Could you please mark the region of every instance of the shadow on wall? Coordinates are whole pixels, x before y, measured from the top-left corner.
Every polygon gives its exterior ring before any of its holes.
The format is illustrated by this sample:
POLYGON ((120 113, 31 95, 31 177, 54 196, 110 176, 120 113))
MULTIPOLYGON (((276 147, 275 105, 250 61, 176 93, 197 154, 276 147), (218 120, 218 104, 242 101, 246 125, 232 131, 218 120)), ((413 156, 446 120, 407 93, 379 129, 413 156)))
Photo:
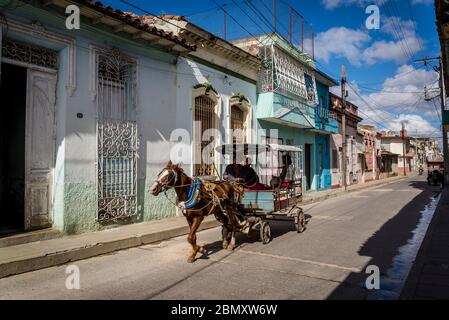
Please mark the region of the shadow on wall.
POLYGON ((438 192, 437 188, 428 187, 425 181, 418 181, 410 184, 413 188, 421 190, 420 194, 417 196, 405 206, 391 219, 384 224, 380 229, 369 238, 359 250, 358 255, 371 257, 370 261, 366 264, 361 273, 351 273, 327 298, 331 300, 362 299, 378 299, 385 300, 398 298, 400 294, 400 290, 404 284, 407 275, 413 261, 409 261, 405 259, 399 261, 398 265, 394 264, 394 269, 391 269, 395 258, 400 252, 401 247, 405 246, 413 236, 416 228, 422 215, 422 212, 429 203, 431 197, 434 197, 438 192), (367 289, 365 283, 369 275, 365 273, 366 268, 371 265, 379 267, 381 279, 380 284, 380 291, 367 289), (390 279, 393 273, 395 280, 390 279), (403 277, 403 281, 395 281, 403 277))

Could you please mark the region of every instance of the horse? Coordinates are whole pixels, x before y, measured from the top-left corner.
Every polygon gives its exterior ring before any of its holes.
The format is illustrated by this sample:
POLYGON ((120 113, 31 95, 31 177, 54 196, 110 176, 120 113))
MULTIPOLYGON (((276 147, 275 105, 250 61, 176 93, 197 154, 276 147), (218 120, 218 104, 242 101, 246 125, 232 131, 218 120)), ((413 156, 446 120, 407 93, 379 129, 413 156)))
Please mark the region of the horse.
POLYGON ((236 232, 244 226, 238 219, 236 215, 239 200, 243 192, 236 186, 227 182, 207 183, 201 182, 197 191, 198 199, 194 206, 187 209, 185 204, 189 199, 191 188, 195 183, 194 179, 190 178, 179 165, 174 165, 170 160, 159 174, 149 190, 150 194, 156 196, 171 189, 175 190, 177 197, 177 206, 182 209, 183 214, 186 218, 189 225, 190 229, 187 239, 192 248, 192 250, 188 258, 188 263, 193 263, 198 252, 204 254, 204 247, 197 245, 196 234, 204 218, 213 214, 218 221, 223 225, 222 232, 223 244, 223 248, 231 251, 235 249, 236 243, 236 232))

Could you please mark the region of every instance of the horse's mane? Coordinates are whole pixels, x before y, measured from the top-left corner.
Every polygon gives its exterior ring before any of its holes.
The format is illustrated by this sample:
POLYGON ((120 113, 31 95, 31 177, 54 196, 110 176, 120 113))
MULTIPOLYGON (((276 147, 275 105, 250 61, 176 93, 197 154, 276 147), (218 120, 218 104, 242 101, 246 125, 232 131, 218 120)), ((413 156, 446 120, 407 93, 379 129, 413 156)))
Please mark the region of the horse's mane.
POLYGON ((175 170, 180 173, 184 173, 184 171, 180 164, 176 164, 170 163, 167 166, 168 170, 169 169, 175 170))

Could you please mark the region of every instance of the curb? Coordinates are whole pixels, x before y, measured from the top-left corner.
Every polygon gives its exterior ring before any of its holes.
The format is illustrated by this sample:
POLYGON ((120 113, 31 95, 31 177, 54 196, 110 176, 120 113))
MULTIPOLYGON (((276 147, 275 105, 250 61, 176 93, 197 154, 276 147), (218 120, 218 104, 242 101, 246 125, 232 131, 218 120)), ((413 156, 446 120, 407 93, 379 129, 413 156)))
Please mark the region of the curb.
POLYGON ((425 235, 414 261, 412 266, 405 281, 404 285, 399 297, 399 300, 411 300, 415 299, 416 290, 420 280, 422 271, 427 261, 427 255, 430 250, 430 245, 434 236, 434 232, 441 218, 441 206, 443 205, 442 201, 444 201, 445 197, 444 193, 449 193, 449 190, 442 190, 442 196, 438 204, 433 217, 428 227, 425 235))
MULTIPOLYGON (((150 244, 170 239, 176 237, 188 234, 190 228, 187 226, 177 227, 152 233, 144 234, 134 234, 128 237, 111 241, 103 242, 99 242, 91 245, 60 251, 51 252, 41 255, 31 256, 0 264, 0 279, 6 277, 47 268, 85 259, 114 252, 150 244)), ((214 219, 203 221, 198 231, 214 228, 221 224, 214 219)))

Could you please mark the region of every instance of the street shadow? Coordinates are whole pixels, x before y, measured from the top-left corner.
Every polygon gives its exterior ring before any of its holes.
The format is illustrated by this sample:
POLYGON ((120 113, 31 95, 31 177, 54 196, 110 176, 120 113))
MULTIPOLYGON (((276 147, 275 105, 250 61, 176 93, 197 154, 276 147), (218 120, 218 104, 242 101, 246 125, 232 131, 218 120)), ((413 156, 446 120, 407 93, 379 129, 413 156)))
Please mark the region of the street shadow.
MULTIPOLYGON (((293 218, 279 218, 279 219, 268 221, 270 225, 271 231, 271 235, 272 241, 288 233, 293 232, 297 233, 293 218)), ((236 250, 243 245, 261 242, 259 230, 252 229, 249 234, 237 233, 236 236, 236 250)), ((216 253, 222 250, 227 250, 222 247, 222 242, 221 238, 215 242, 204 244, 205 254, 197 258, 199 259, 207 260, 211 256, 216 253)), ((312 216, 308 214, 305 214, 306 222, 306 227, 312 218, 312 216)))
MULTIPOLYGON (((417 196, 400 210, 394 217, 389 220, 362 245, 358 251, 359 256, 371 257, 369 261, 360 273, 352 272, 327 298, 331 300, 364 299, 397 299, 400 294, 400 289, 404 283, 393 282, 387 276, 387 271, 392 267, 394 259, 400 253, 399 249, 408 243, 409 240, 413 238, 413 232, 416 228, 419 222, 426 205, 431 202, 431 198, 437 196, 440 188, 428 186, 426 181, 413 181, 408 186, 422 191, 417 196), (381 291, 376 292, 367 289, 365 283, 369 274, 365 273, 366 268, 371 265, 379 267, 381 279, 381 291)), ((399 275, 406 272, 413 262, 414 259, 406 259, 402 260, 398 267, 396 266, 393 272, 399 275)))

